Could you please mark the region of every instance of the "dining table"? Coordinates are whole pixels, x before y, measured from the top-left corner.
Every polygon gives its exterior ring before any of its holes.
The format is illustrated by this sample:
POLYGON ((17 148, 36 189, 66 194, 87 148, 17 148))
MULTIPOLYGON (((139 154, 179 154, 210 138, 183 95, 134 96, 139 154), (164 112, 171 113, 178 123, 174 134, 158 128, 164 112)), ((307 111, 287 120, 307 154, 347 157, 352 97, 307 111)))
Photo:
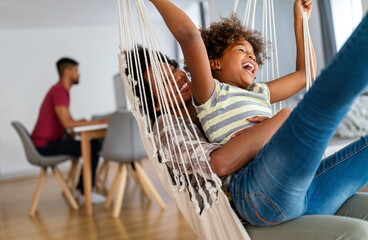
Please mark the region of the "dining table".
POLYGON ((91 179, 91 140, 96 139, 102 138, 106 135, 106 131, 108 126, 107 122, 103 124, 100 124, 84 126, 77 127, 73 128, 73 132, 78 135, 80 135, 81 149, 81 154, 83 161, 83 186, 85 201, 85 213, 88 217, 93 215, 93 209, 91 195, 92 188, 91 179))

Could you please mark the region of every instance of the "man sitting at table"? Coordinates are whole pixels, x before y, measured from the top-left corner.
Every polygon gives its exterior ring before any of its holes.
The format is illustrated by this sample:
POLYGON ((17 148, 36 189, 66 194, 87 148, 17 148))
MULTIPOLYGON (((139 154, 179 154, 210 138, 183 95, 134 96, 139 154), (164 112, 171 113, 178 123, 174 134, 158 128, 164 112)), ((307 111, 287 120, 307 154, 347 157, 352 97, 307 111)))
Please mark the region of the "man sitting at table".
MULTIPOLYGON (((69 110, 70 98, 70 90, 73 85, 78 84, 79 80, 78 64, 75 60, 67 58, 62 58, 57 63, 57 68, 60 78, 58 82, 51 87, 43 101, 39 113, 38 119, 31 137, 33 142, 40 154, 48 156, 53 155, 60 155, 64 154, 77 157, 81 156, 81 145, 79 141, 66 137, 66 129, 70 129, 75 127, 98 124, 107 123, 109 119, 104 119, 91 121, 87 121, 84 119, 78 120, 74 120, 71 115, 69 110)), ((99 157, 98 153, 102 147, 98 140, 91 140, 91 153, 92 187, 94 186, 95 174, 98 163, 99 157)), ((77 194, 81 196, 83 193, 83 170, 77 186, 77 194)), ((92 192, 92 202, 101 202, 105 199, 92 192)), ((80 198, 80 203, 84 201, 80 198)))

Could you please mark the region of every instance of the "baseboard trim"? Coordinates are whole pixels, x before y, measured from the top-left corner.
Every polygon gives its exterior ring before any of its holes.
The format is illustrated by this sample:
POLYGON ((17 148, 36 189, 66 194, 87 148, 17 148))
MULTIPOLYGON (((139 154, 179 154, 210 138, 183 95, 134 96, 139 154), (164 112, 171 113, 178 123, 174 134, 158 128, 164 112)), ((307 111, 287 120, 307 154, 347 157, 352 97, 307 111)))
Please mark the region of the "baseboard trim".
MULTIPOLYGON (((40 168, 35 167, 34 169, 30 170, 23 171, 17 172, 12 173, 0 174, 0 181, 15 180, 26 178, 34 177, 39 175, 40 173, 40 168)), ((69 171, 70 166, 58 166, 59 170, 63 173, 69 171)), ((49 172, 50 170, 46 171, 49 172)))

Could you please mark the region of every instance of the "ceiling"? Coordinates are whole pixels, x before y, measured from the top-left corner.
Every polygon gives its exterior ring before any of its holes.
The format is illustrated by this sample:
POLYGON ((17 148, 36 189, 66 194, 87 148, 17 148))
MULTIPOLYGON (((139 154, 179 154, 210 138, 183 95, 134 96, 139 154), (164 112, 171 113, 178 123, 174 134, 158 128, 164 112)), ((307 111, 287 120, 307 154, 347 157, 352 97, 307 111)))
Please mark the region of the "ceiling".
MULTIPOLYGON (((0 29, 40 28, 61 27, 99 25, 113 25, 117 24, 117 0, 0 0, 0 29)), ((146 5, 150 14, 152 20, 161 18, 150 2, 146 1, 146 5)), ((181 8, 185 8, 190 3, 198 1, 196 0, 171 0, 181 8)))

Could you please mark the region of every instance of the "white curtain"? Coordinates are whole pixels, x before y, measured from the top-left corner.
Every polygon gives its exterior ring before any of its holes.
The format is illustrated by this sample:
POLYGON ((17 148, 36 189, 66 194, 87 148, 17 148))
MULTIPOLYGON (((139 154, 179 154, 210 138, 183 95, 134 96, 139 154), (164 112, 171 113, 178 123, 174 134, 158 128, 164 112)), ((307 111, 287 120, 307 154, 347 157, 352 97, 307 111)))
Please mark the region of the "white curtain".
POLYGON ((329 0, 318 0, 318 4, 321 22, 322 33, 323 47, 325 64, 323 65, 327 65, 335 54, 336 54, 337 50, 336 45, 335 34, 333 28, 333 21, 331 9, 331 5, 329 0))

